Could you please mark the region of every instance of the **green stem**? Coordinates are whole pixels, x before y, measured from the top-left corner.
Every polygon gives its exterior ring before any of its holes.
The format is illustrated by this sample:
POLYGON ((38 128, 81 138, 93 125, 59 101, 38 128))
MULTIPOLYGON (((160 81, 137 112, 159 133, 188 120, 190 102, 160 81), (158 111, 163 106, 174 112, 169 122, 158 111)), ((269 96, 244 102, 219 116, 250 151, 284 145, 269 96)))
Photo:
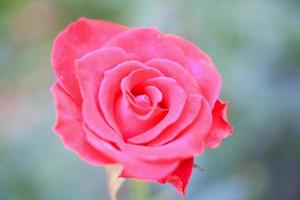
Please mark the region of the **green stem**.
POLYGON ((131 188, 133 200, 149 200, 150 193, 150 189, 149 184, 145 182, 141 182, 136 180, 131 180, 131 188))

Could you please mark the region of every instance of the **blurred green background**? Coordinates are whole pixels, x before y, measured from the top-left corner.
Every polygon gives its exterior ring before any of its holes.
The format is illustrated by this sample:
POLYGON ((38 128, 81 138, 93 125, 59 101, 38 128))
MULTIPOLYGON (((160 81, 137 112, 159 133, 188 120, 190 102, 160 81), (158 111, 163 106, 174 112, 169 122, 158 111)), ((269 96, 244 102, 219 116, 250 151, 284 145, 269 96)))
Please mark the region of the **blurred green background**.
MULTIPOLYGON (((223 85, 222 98, 230 101, 229 117, 235 128, 234 136, 224 141, 220 148, 208 151, 196 162, 204 168, 204 172, 194 170, 185 200, 192 200, 300 200, 300 8, 300 0, 225 0, 97 0, 93 1, 81 0, 0 0, 0 200, 57 200, 61 199, 84 200, 108 200, 105 183, 105 174, 103 169, 86 165, 72 152, 65 150, 58 137, 53 134, 54 112, 53 101, 48 89, 54 81, 49 59, 53 37, 68 24, 81 16, 104 19, 130 26, 155 26, 165 32, 181 35, 197 44, 211 56, 223 77, 223 85)), ((173 188, 167 185, 151 184, 151 199, 158 200, 181 199, 173 188)), ((120 191, 120 200, 132 199, 131 185, 126 183, 120 191)))

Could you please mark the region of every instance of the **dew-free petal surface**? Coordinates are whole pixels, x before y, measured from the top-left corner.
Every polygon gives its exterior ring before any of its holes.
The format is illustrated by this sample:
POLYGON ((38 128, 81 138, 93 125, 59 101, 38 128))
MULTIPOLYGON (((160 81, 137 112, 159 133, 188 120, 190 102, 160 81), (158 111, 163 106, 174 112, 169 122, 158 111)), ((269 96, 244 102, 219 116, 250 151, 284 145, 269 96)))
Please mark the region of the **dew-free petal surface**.
POLYGON ((213 107, 213 106, 220 94, 221 86, 221 77, 218 72, 216 68, 212 62, 209 56, 196 46, 189 41, 177 36, 169 35, 168 37, 176 43, 183 51, 187 59, 187 64, 189 72, 194 76, 197 81, 199 86, 201 89, 202 94, 207 100, 210 106, 213 107))
POLYGON ((155 160, 178 159, 184 159, 195 156, 198 156, 202 154, 205 148, 204 143, 204 137, 208 134, 212 124, 212 117, 210 108, 208 104, 205 100, 201 100, 201 110, 199 114, 193 123, 196 125, 192 125, 187 128, 180 134, 173 141, 163 145, 159 146, 145 146, 125 143, 120 145, 120 148, 126 153, 141 159, 150 160, 155 160))
POLYGON ((82 123, 81 110, 65 91, 62 88, 59 83, 55 83, 51 88, 51 92, 54 97, 55 101, 56 113, 56 122, 54 127, 54 131, 59 135, 62 141, 67 148, 77 153, 82 159, 88 163, 95 165, 111 164, 115 162, 110 158, 110 157, 99 152, 88 143, 86 142, 85 138, 85 134, 82 129, 82 123))
POLYGON ((179 84, 173 79, 165 77, 158 77, 156 78, 152 78, 145 81, 144 85, 151 85, 156 87, 160 89, 164 95, 163 96, 163 100, 168 108, 168 112, 164 118, 154 127, 138 135, 129 139, 129 142, 138 144, 142 143, 146 143, 150 141, 156 137, 166 128, 172 124, 174 124, 182 114, 185 104, 187 100, 187 97, 185 92, 179 84))
POLYGON ((119 176, 126 178, 136 178, 144 180, 159 180, 167 176, 173 172, 179 165, 180 161, 175 160, 163 161, 147 161, 143 160, 133 157, 129 154, 125 154, 119 150, 109 143, 102 140, 94 134, 86 127, 84 127, 87 134, 87 139, 89 143, 96 149, 108 156, 112 157, 112 159, 117 161, 121 164, 123 168, 122 172, 119 176))
POLYGON ((155 58, 165 58, 179 63, 185 66, 186 58, 181 48, 166 36, 155 28, 134 28, 114 37, 105 44, 105 46, 113 46, 118 47, 123 49, 127 52, 136 54, 143 62, 155 58))
POLYGON ((174 172, 172 172, 169 176, 164 179, 163 179, 159 182, 164 183, 169 183, 173 185, 177 190, 180 194, 182 197, 186 192, 187 186, 191 176, 194 162, 194 158, 189 158, 184 160, 183 160, 174 172))
POLYGON ((127 30, 127 28, 123 26, 109 22, 104 21, 100 20, 95 20, 82 17, 76 21, 72 23, 64 30, 58 34, 54 41, 51 58, 53 69, 55 73, 57 80, 60 84, 65 90, 76 102, 80 102, 81 98, 79 87, 76 77, 75 72, 75 60, 79 58, 85 54, 89 52, 102 47, 104 43, 116 35, 127 30))
POLYGON ((217 100, 213 109, 213 122, 211 130, 207 137, 205 139, 205 143, 206 147, 213 148, 217 148, 221 143, 223 139, 228 137, 229 136, 233 133, 233 128, 231 124, 229 122, 227 118, 227 113, 228 103, 226 102, 222 102, 221 100, 217 100))
POLYGON ((99 91, 100 85, 104 77, 104 72, 114 67, 123 62, 127 61, 128 56, 122 49, 116 48, 103 48, 99 50, 93 51, 76 61, 77 67, 77 76, 79 81, 83 99, 82 110, 83 115, 84 119, 88 126, 94 130, 100 136, 105 139, 109 141, 119 141, 122 135, 111 127, 106 122, 102 114, 98 100, 99 91))

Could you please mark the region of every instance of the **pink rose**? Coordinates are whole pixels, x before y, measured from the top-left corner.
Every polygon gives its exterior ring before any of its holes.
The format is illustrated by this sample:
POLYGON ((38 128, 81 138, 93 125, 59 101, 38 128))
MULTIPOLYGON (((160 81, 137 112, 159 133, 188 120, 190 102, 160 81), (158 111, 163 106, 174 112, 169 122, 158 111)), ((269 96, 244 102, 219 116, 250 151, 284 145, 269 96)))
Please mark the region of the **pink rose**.
POLYGON ((232 127, 227 120, 226 112, 227 104, 218 99, 221 87, 221 77, 210 59, 205 53, 190 42, 177 36, 162 33, 155 28, 129 28, 109 22, 84 18, 81 18, 69 26, 56 37, 52 53, 52 64, 56 77, 56 81, 51 90, 55 100, 57 118, 55 126, 55 131, 61 138, 66 147, 74 151, 87 163, 95 165, 120 164, 123 168, 121 177, 173 184, 181 194, 185 193, 187 184, 191 175, 194 157, 201 155, 206 148, 214 148, 218 147, 222 139, 232 134, 232 127))

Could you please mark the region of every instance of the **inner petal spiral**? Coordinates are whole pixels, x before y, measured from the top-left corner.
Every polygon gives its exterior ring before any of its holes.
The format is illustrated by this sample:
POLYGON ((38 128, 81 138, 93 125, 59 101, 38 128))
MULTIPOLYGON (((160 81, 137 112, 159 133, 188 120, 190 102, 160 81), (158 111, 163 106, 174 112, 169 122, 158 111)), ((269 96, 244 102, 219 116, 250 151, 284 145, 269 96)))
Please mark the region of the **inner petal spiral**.
POLYGON ((149 97, 147 95, 143 94, 141 95, 137 95, 139 96, 134 97, 134 100, 135 102, 138 106, 147 108, 151 106, 151 101, 149 97))

